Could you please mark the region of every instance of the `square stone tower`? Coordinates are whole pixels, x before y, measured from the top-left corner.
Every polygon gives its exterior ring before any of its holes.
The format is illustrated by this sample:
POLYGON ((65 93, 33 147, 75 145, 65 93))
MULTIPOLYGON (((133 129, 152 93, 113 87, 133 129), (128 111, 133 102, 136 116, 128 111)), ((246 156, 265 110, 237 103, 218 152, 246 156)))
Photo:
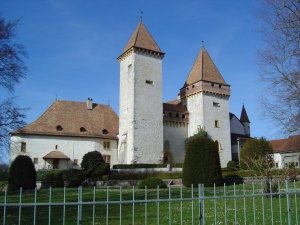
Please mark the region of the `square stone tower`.
POLYGON ((162 91, 162 60, 165 54, 160 49, 142 22, 140 22, 128 42, 118 59, 120 63, 120 97, 119 120, 119 136, 118 159, 118 164, 151 163, 162 163, 163 153, 163 124, 162 91))
POLYGON ((227 162, 231 160, 231 145, 230 132, 229 109, 230 85, 227 84, 204 47, 203 46, 199 53, 187 79, 184 85, 180 90, 180 99, 187 108, 189 112, 189 118, 188 137, 192 136, 197 132, 200 127, 205 129, 208 133, 208 136, 218 144, 221 164, 222 167, 226 167, 227 162))

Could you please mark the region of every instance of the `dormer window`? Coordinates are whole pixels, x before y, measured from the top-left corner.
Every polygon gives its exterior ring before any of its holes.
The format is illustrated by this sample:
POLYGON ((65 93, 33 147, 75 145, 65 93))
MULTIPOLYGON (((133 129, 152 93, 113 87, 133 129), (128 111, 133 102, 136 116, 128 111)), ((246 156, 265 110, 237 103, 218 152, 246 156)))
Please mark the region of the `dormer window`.
POLYGON ((105 129, 103 129, 102 132, 104 134, 108 134, 109 132, 105 129))
POLYGON ((87 130, 83 127, 81 127, 80 130, 80 132, 85 132, 87 130))
POLYGON ((219 89, 220 88, 223 86, 219 85, 219 89))
POLYGON ((182 118, 185 118, 185 114, 182 114, 182 118))
POLYGON ((58 125, 57 127, 56 125, 56 130, 58 131, 62 131, 63 130, 62 126, 58 125))
POLYGON ((211 83, 211 86, 214 86, 214 83, 211 83))

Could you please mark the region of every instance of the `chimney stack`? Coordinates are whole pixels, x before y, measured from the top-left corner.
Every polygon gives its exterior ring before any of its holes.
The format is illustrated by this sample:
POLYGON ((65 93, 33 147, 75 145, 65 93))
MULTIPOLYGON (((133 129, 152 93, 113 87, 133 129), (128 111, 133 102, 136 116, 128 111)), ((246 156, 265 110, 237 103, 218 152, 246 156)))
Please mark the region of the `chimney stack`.
POLYGON ((93 99, 92 98, 88 98, 87 101, 87 108, 88 110, 92 110, 93 108, 93 99))

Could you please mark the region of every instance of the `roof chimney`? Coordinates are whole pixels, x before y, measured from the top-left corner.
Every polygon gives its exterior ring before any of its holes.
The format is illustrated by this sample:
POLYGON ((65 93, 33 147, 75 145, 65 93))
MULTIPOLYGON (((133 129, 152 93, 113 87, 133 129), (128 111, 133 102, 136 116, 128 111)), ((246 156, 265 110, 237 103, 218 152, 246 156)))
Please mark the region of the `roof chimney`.
POLYGON ((93 99, 89 98, 87 100, 87 108, 88 110, 92 110, 93 108, 93 99))

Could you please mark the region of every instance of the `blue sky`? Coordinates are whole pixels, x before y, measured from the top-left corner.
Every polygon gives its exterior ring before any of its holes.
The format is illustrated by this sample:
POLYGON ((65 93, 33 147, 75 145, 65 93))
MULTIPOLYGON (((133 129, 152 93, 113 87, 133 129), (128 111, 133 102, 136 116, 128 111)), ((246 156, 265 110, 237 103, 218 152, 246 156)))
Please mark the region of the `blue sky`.
MULTIPOLYGON (((104 104, 110 104, 118 115, 119 108, 119 64, 116 58, 119 56, 140 20, 140 10, 143 10, 143 22, 161 49, 166 54, 163 60, 163 100, 168 101, 176 98, 187 77, 204 40, 204 45, 226 82, 231 85, 230 111, 239 117, 244 102, 251 124, 251 135, 257 137, 264 136, 270 139, 275 137, 270 129, 270 125, 261 116, 258 111, 258 97, 264 86, 258 82, 258 69, 255 65, 257 49, 263 46, 260 36, 256 31, 258 27, 258 21, 255 12, 259 7, 257 1, 224 0, 199 0, 195 1, 161 0, 108 1, 50 0, 39 1, 27 0, 1 0, 0 7, 3 17, 7 20, 12 20, 23 17, 18 28, 18 42, 22 43, 28 52, 28 57, 25 61, 28 71, 26 79, 22 79, 20 84, 16 86, 15 94, 19 96, 17 101, 20 106, 32 108, 28 112, 26 122, 30 123, 37 119, 56 99, 64 100, 85 101, 89 97, 93 98, 94 102, 104 104)), ((0 90, 2 96, 9 94, 4 91, 0 90)))

